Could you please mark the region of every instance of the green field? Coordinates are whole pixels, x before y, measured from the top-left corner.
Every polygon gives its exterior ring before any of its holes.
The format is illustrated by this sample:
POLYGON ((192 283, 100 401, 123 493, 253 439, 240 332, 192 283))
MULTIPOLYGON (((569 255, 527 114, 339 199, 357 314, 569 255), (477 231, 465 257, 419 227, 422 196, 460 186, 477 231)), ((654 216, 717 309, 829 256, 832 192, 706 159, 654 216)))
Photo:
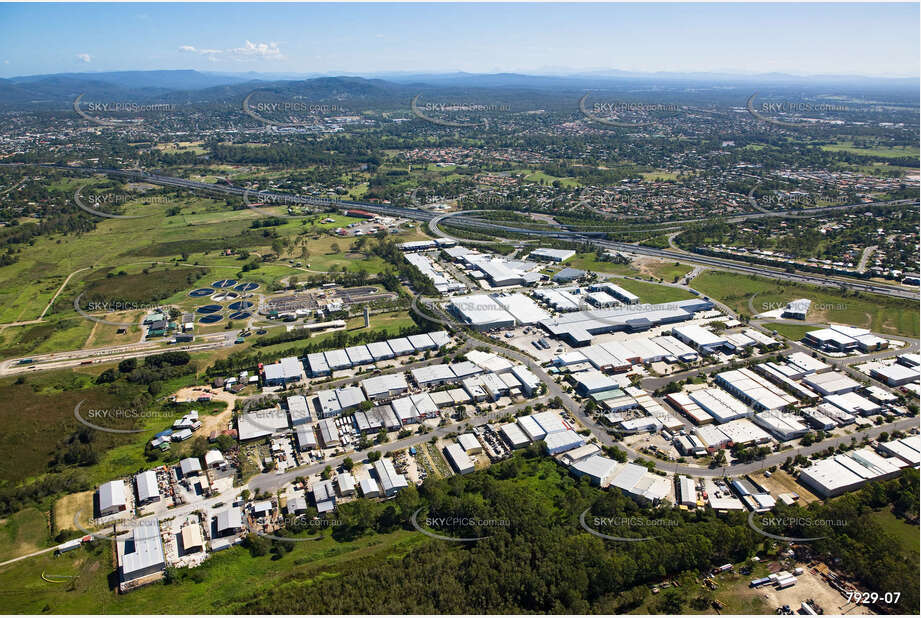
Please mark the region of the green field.
POLYGON ((821 146, 821 149, 830 152, 846 152, 861 155, 883 158, 903 158, 905 157, 918 158, 920 149, 916 146, 892 146, 858 147, 852 142, 846 141, 842 141, 835 144, 821 146))
POLYGON ((597 258, 597 254, 593 252, 587 253, 579 253, 564 262, 562 266, 600 273, 609 273, 623 275, 636 275, 640 273, 630 264, 623 264, 599 260, 597 258))
POLYGON ((638 296, 639 296, 642 303, 658 304, 659 303, 666 303, 695 298, 693 294, 685 290, 680 288, 661 285, 655 283, 640 281, 633 279, 618 279, 613 282, 638 296))
POLYGON ((904 519, 897 518, 889 509, 872 511, 871 517, 884 529, 886 533, 896 538, 901 545, 908 548, 916 554, 921 550, 921 539, 919 539, 919 529, 917 525, 908 524, 904 519))
POLYGON ((793 300, 805 297, 813 301, 807 319, 812 322, 833 322, 867 328, 874 332, 896 334, 917 338, 919 334, 919 310, 917 302, 869 294, 844 294, 828 288, 794 284, 758 277, 718 271, 705 271, 693 281, 695 289, 726 304, 739 314, 752 315, 752 304, 756 313, 780 307, 793 300))
POLYGON ((666 282, 674 282, 693 270, 692 266, 675 262, 658 262, 647 265, 647 268, 656 276, 666 282))
POLYGON ((112 559, 111 542, 100 542, 92 549, 82 548, 56 557, 49 553, 0 568, 0 598, 6 611, 16 613, 147 614, 232 613, 251 598, 257 591, 284 586, 293 579, 311 581, 351 572, 363 565, 402 556, 411 549, 431 540, 419 533, 401 530, 393 533, 365 536, 349 542, 336 542, 327 532, 322 540, 294 544, 294 549, 277 559, 271 554, 253 558, 245 548, 237 547, 216 554, 195 570, 183 570, 183 580, 172 584, 153 584, 122 595, 111 589, 112 559), (48 583, 41 578, 42 573, 77 577, 64 583, 48 583))
POLYGON ((812 331, 817 330, 815 326, 802 325, 798 324, 778 323, 764 323, 763 326, 768 329, 775 330, 781 335, 795 341, 801 340, 806 333, 812 331))

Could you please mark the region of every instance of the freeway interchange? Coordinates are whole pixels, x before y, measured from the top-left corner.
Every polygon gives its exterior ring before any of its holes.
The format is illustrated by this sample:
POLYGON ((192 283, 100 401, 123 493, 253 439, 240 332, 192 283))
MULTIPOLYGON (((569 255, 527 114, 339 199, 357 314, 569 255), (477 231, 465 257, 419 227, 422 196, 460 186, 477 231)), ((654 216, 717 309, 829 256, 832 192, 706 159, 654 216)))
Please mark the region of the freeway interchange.
MULTIPOLYGON (((250 195, 261 199, 278 200, 278 203, 299 204, 324 208, 333 207, 355 208, 386 215, 427 222, 431 231, 439 236, 450 237, 440 229, 438 223, 453 217, 459 223, 485 231, 561 239, 594 245, 601 248, 670 260, 676 260, 748 274, 813 285, 828 286, 907 299, 919 299, 919 292, 912 288, 842 277, 834 277, 798 272, 787 272, 782 269, 667 249, 662 249, 604 239, 605 232, 582 231, 565 226, 555 229, 534 229, 476 219, 475 214, 486 211, 465 211, 443 214, 436 213, 419 208, 409 208, 376 203, 310 197, 265 191, 251 191, 245 188, 227 184, 212 184, 137 170, 125 170, 110 168, 63 167, 49 164, 37 164, 43 167, 83 172, 89 174, 105 174, 123 177, 136 182, 144 182, 169 187, 244 197, 250 195)), ((872 204, 852 204, 810 209, 810 214, 886 205, 919 204, 910 200, 896 200, 872 204)), ((793 211, 760 211, 732 217, 729 222, 738 222, 751 219, 792 215, 793 211)), ((691 220, 666 222, 663 226, 700 221, 700 218, 691 220)), ((0 164, 4 166, 20 166, 25 164, 0 164)))

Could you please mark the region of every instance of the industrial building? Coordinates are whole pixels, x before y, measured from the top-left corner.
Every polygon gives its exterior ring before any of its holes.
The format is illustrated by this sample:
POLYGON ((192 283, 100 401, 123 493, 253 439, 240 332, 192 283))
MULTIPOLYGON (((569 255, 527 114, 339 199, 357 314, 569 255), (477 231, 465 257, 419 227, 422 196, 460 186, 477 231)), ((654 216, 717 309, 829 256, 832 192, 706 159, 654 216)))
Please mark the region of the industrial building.
POLYGON ((585 444, 584 439, 577 433, 571 429, 546 434, 543 439, 545 443, 547 451, 550 455, 554 455, 574 449, 585 444))
POLYGON ((590 344, 594 335, 621 331, 632 332, 644 331, 655 326, 691 320, 696 312, 712 309, 712 302, 702 299, 691 299, 677 302, 654 305, 631 305, 607 309, 593 309, 586 311, 577 311, 539 322, 540 326, 550 334, 562 339, 574 346, 582 346, 590 344))
POLYGON ((622 287, 610 282, 600 282, 591 285, 589 288, 590 291, 599 291, 604 292, 612 296, 623 304, 632 305, 640 303, 639 297, 622 287))
POLYGON ((126 490, 124 481, 119 479, 107 482, 99 486, 97 491, 99 515, 102 517, 126 510, 127 506, 126 490))
POLYGON ((530 298, 520 293, 512 293, 493 296, 493 300, 510 314, 515 320, 516 325, 531 325, 550 318, 550 314, 548 313, 530 298))
POLYGON ((500 432, 504 438, 513 449, 522 447, 528 444, 529 438, 516 423, 508 423, 500 427, 500 432))
POLYGON ((484 295, 474 295, 452 300, 448 306, 448 310, 466 324, 477 330, 483 331, 501 328, 513 328, 515 324, 515 318, 490 296, 484 295))
POLYGON ((319 391, 315 400, 318 411, 318 418, 328 418, 336 416, 354 409, 358 408, 365 399, 364 393, 360 387, 341 387, 343 388, 323 390, 319 391))
POLYGON ((898 457, 884 458, 867 448, 863 448, 815 462, 801 471, 798 480, 819 496, 823 498, 830 498, 856 489, 871 481, 885 480, 897 476, 907 464, 898 457))
POLYGON ((763 377, 746 368, 722 372, 716 375, 715 381, 734 396, 753 407, 756 411, 764 411, 779 410, 798 403, 797 399, 763 377))
POLYGON ((135 475, 135 484, 137 491, 137 503, 139 506, 148 504, 159 501, 161 497, 158 484, 156 471, 148 470, 135 475))
POLYGON ((384 495, 390 497, 402 489, 407 487, 408 483, 403 475, 396 472, 392 462, 389 457, 383 457, 374 463, 374 470, 377 475, 380 487, 384 495))
POLYGON ((851 415, 858 416, 865 416, 881 412, 884 408, 879 404, 869 400, 854 392, 848 392, 839 394, 829 395, 823 400, 839 409, 851 415))
POLYGON ((268 386, 282 386, 299 381, 302 377, 302 370, 301 365, 298 359, 294 357, 287 357, 282 359, 277 363, 265 365, 263 369, 264 384, 268 386))
POLYGON ((691 324, 678 326, 672 328, 672 335, 701 353, 707 355, 714 353, 722 349, 730 349, 729 342, 725 336, 719 335, 710 330, 698 325, 691 324))
POLYGON ((820 374, 815 374, 804 377, 802 381, 812 389, 824 396, 847 393, 856 390, 860 384, 842 373, 832 371, 820 374))
POLYGON ((243 515, 241 509, 234 507, 219 512, 215 517, 215 526, 218 536, 225 536, 238 533, 243 530, 243 515))
POLYGON ((703 425, 713 423, 714 417, 696 403, 687 392, 678 392, 669 394, 665 398, 667 402, 680 412, 689 418, 696 425, 703 425))
POLYGON ((656 504, 662 501, 669 495, 671 487, 668 479, 649 472, 645 467, 630 463, 626 463, 621 465, 611 481, 611 486, 619 488, 626 495, 644 503, 656 504))
POLYGON ((320 437, 320 440, 326 448, 338 446, 341 444, 339 433, 333 418, 324 418, 319 421, 317 425, 320 437))
POLYGON ((457 443, 450 443, 444 450, 447 458, 455 470, 460 474, 466 474, 474 471, 474 463, 468 456, 463 447, 457 443))
POLYGON ((542 248, 534 249, 527 258, 532 259, 545 260, 560 263, 569 259, 575 255, 575 251, 569 250, 542 248))
POLYGON ((119 577, 123 590, 127 588, 127 584, 164 571, 166 567, 158 519, 138 521, 129 536, 118 538, 116 545, 119 577))
POLYGON ((376 481, 370 477, 359 480, 359 488, 362 496, 366 498, 374 498, 380 496, 380 489, 376 481))
POLYGON ((306 397, 302 395, 287 396, 286 402, 290 419, 291 426, 294 427, 308 423, 312 420, 308 403, 306 397))
POLYGON ((789 441, 804 436, 810 429, 800 421, 798 416, 778 411, 765 411, 754 416, 754 422, 765 429, 780 441, 789 441))
POLYGON ((590 456, 576 461, 571 465, 571 469, 574 475, 578 477, 588 477, 592 485, 604 488, 610 484, 618 467, 618 463, 608 458, 597 455, 590 456))
POLYGON ((297 449, 301 452, 317 448, 317 440, 312 426, 306 425, 301 425, 295 429, 295 440, 297 449))
POLYGON ((873 367, 870 372, 872 377, 892 387, 896 387, 921 381, 921 372, 918 367, 910 367, 897 363, 883 365, 873 367))
POLYGON ((403 373, 396 373, 377 376, 362 380, 361 386, 369 400, 375 401, 389 399, 407 392, 408 386, 405 377, 403 373))
POLYGON ((890 457, 896 457, 900 459, 910 466, 917 468, 921 465, 921 436, 916 435, 907 438, 897 439, 879 443, 879 450, 886 455, 890 457))
POLYGON ((368 364, 371 364, 375 361, 365 345, 358 345, 346 348, 345 352, 352 366, 356 366, 368 364))
POLYGON ((755 412, 745 404, 725 391, 715 388, 705 388, 688 393, 689 398, 712 417, 716 423, 720 424, 729 422, 738 419, 752 416, 755 412))
POLYGON ((685 476, 677 476, 677 499, 676 501, 678 505, 693 508, 697 507, 697 492, 693 480, 685 476))
POLYGON ((282 433, 288 429, 288 414, 279 407, 253 411, 241 414, 237 417, 238 437, 240 441, 252 440, 282 433))

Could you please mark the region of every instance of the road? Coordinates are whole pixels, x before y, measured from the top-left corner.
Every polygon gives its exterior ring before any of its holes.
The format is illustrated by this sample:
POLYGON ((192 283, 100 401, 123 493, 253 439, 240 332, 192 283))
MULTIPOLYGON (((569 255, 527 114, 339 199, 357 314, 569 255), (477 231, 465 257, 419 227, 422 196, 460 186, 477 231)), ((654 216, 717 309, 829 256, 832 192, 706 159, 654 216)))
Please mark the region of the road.
MULTIPOLYGON (((487 230, 512 232, 531 236, 567 239, 592 244, 604 248, 673 260, 678 259, 744 273, 815 285, 839 287, 897 297, 915 299, 919 298, 918 290, 905 286, 881 284, 840 277, 828 277, 798 273, 788 273, 783 270, 725 259, 647 247, 596 238, 606 233, 581 232, 577 230, 534 230, 467 218, 465 222, 487 230)), ((232 185, 212 184, 135 170, 103 168, 66 167, 70 171, 121 176, 134 181, 190 190, 239 196, 250 194, 255 198, 277 198, 279 203, 299 203, 310 206, 356 208, 387 215, 425 221, 445 216, 421 209, 355 201, 314 198, 271 192, 254 192, 232 185)), ((884 205, 918 205, 914 200, 895 200, 881 203, 843 205, 810 209, 809 214, 830 212, 884 205)), ((726 220, 736 222, 752 219, 790 215, 802 216, 802 211, 759 211, 735 216, 726 220)), ((666 225, 689 223, 700 219, 690 219, 662 223, 666 225)), ((0 163, 0 166, 22 167, 30 164, 0 163)), ((435 223, 433 228, 439 236, 448 237, 435 223)), ((63 167, 50 164, 31 164, 38 167, 59 168, 63 167)), ((462 213, 449 213, 449 216, 458 216, 462 213)), ((473 214, 468 210, 464 215, 473 214)))

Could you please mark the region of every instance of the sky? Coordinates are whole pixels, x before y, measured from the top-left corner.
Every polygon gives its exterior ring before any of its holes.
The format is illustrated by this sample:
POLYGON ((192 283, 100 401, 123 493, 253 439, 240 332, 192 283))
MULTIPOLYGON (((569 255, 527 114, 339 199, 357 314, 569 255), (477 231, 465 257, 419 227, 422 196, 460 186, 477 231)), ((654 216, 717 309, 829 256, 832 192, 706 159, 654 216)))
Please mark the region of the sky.
POLYGON ((367 74, 392 72, 557 73, 598 70, 703 72, 820 74, 919 77, 919 3, 898 4, 310 4, 0 4, 0 76, 121 70, 185 69, 224 72, 367 74))

